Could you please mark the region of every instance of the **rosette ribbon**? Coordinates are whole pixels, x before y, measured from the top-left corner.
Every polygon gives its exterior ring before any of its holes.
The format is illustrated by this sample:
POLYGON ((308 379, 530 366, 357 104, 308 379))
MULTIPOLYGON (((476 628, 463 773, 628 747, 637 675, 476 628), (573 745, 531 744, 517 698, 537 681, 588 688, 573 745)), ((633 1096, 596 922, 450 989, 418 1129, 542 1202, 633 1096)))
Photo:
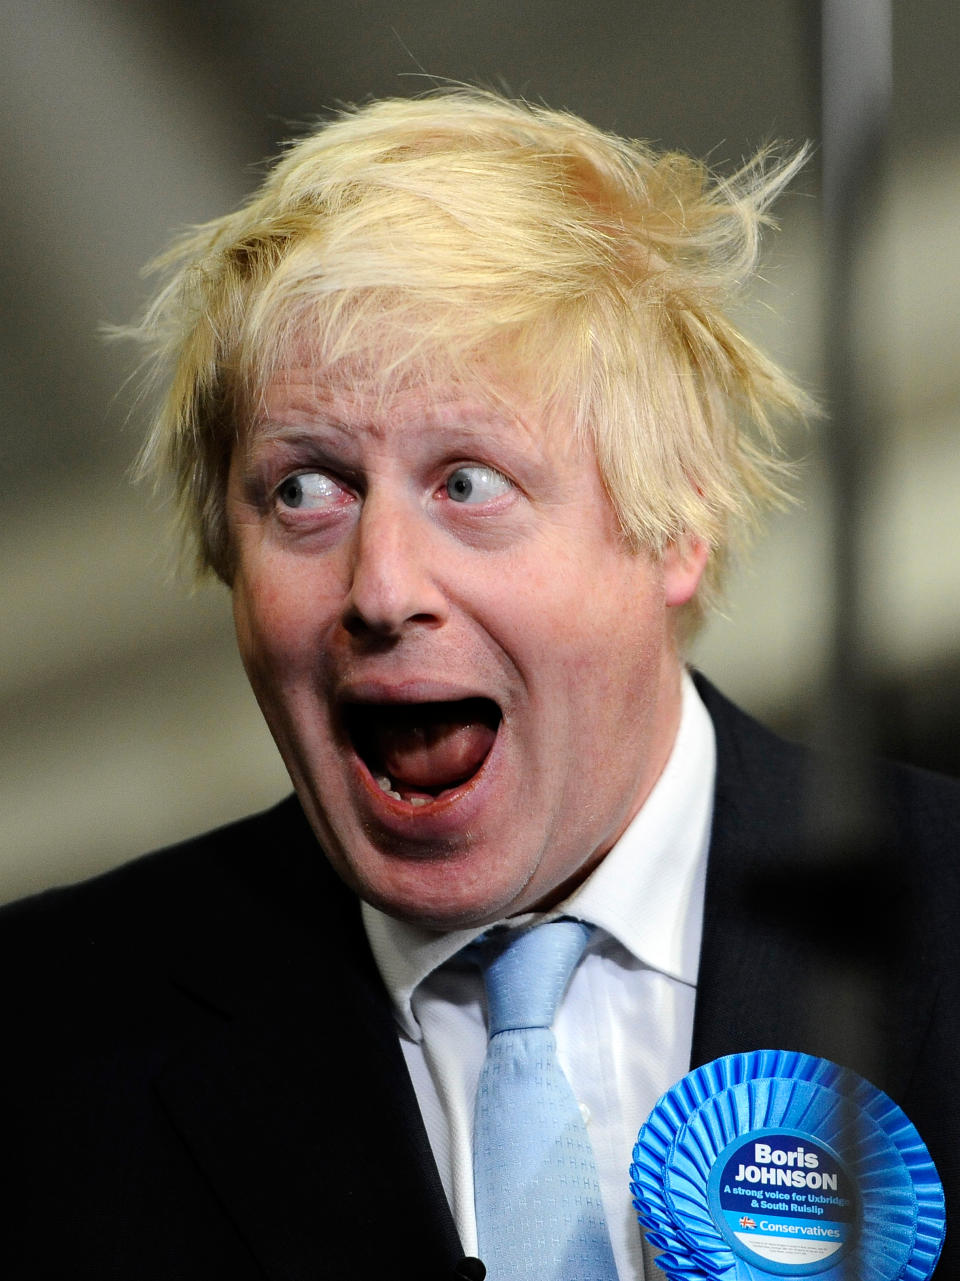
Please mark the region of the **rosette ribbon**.
POLYGON ((630 1175, 635 1207, 649 1242, 661 1251, 656 1263, 671 1281, 767 1281, 771 1277, 831 1281, 927 1281, 937 1263, 945 1232, 944 1196, 937 1171, 914 1125, 888 1096, 855 1073, 832 1062, 796 1052, 763 1050, 720 1058, 688 1074, 661 1097, 637 1138, 630 1175))

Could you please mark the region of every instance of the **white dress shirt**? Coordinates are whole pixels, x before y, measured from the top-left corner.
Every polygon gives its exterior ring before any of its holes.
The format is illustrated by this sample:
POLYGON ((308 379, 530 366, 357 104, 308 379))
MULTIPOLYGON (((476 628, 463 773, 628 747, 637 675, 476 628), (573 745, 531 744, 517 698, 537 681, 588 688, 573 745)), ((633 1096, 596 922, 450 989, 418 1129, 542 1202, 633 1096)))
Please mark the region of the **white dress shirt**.
MULTIPOLYGON (((714 728, 688 674, 684 675, 681 722, 669 761, 642 808, 613 849, 579 888, 551 911, 509 918, 508 928, 568 914, 598 927, 559 1007, 554 1024, 559 1060, 581 1105, 594 1150, 618 1274, 622 1281, 640 1281, 644 1275, 644 1247, 629 1193, 630 1156, 639 1129, 661 1094, 689 1069, 716 757, 714 728)), ((484 929, 476 928, 438 933, 395 920, 364 903, 363 919, 373 953, 394 1005, 402 1046, 447 1197, 466 1253, 476 1254, 477 1240, 473 1195, 472 1138, 474 1099, 487 1042, 481 977, 477 968, 451 959, 484 929)))

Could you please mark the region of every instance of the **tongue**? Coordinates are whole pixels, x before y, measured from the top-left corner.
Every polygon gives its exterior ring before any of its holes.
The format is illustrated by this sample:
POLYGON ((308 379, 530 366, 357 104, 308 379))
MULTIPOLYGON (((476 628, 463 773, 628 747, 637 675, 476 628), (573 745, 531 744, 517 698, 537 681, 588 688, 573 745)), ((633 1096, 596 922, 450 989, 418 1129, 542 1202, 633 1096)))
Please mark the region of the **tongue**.
POLYGON ((436 720, 430 723, 381 725, 377 731, 378 749, 385 771, 395 783, 411 788, 433 789, 451 786, 472 776, 482 764, 496 737, 496 730, 479 720, 457 721, 436 720))

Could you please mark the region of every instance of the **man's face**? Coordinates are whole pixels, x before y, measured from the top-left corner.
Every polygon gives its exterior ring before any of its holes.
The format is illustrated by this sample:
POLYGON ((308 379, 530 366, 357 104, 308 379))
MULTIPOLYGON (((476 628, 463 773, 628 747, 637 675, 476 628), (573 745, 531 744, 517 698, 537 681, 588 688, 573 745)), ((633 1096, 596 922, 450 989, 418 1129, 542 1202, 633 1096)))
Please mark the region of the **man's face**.
POLYGON ((560 900, 599 862, 640 807, 668 757, 680 713, 680 667, 672 644, 671 610, 693 594, 703 557, 637 555, 625 547, 593 455, 561 422, 546 423, 516 395, 496 409, 454 387, 411 387, 384 401, 324 382, 322 370, 290 368, 266 390, 264 411, 235 452, 228 485, 228 519, 235 561, 234 610, 242 660, 311 823, 337 871, 363 898, 396 916, 443 928, 484 922, 560 900))

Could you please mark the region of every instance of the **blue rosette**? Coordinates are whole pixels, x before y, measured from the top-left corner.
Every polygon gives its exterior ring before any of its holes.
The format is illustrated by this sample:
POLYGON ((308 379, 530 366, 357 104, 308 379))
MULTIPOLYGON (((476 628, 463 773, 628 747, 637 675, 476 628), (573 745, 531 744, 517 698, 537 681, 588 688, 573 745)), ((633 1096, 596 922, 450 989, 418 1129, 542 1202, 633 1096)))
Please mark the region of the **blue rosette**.
POLYGON ((887 1095, 853 1072, 834 1063, 797 1052, 764 1050, 720 1058, 688 1074, 660 1099, 637 1138, 630 1175, 634 1205, 649 1242, 659 1250, 658 1265, 671 1281, 767 1281, 770 1277, 840 1281, 928 1281, 938 1260, 945 1232, 944 1194, 934 1165, 914 1125, 887 1095))

